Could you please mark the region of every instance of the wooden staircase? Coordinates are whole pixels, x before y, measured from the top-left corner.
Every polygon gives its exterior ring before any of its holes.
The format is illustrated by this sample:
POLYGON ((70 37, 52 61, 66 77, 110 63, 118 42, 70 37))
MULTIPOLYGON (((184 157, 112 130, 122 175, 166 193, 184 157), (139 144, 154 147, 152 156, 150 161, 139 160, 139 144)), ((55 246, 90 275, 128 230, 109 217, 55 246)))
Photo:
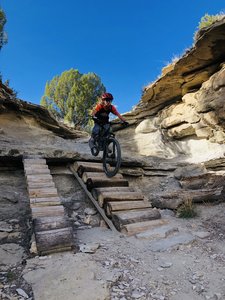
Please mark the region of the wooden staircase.
POLYGON ((34 226, 34 231, 37 250, 40 255, 62 251, 71 250, 73 246, 73 237, 72 230, 65 215, 63 206, 58 195, 57 191, 45 159, 41 158, 24 158, 23 161, 29 196, 33 222, 34 226))
POLYGON ((151 207, 150 203, 143 194, 134 188, 129 186, 128 180, 124 179, 123 174, 118 174, 112 178, 108 178, 103 171, 102 164, 100 163, 95 163, 78 161, 70 165, 70 169, 76 177, 85 191, 104 219, 112 230, 114 226, 119 231, 131 235, 147 230, 152 227, 152 220, 160 219, 161 217, 160 212, 156 209, 151 207))

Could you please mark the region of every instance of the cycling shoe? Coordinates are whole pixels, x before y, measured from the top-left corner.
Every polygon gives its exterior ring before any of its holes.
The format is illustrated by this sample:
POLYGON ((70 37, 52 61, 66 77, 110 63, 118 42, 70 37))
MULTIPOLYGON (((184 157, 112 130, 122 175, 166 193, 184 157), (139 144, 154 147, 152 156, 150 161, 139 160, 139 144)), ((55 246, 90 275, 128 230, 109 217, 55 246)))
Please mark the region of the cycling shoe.
POLYGON ((99 149, 98 151, 97 147, 92 147, 91 150, 91 152, 93 156, 97 156, 99 153, 99 149))

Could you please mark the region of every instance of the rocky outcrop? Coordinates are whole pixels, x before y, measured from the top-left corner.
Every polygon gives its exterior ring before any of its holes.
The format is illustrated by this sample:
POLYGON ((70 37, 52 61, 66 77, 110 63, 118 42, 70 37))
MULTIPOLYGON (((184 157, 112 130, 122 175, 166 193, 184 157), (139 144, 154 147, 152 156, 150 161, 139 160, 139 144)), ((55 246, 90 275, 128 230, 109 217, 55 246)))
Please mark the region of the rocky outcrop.
MULTIPOLYGON (((179 158, 194 162, 206 161, 214 158, 223 156, 225 151, 225 115, 224 111, 225 77, 225 16, 221 20, 206 28, 198 33, 195 45, 190 49, 177 61, 162 70, 162 74, 160 78, 145 88, 143 95, 140 101, 132 111, 126 114, 126 117, 133 126, 128 129, 131 139, 132 147, 141 154, 146 156, 153 155, 168 158, 179 158)), ((128 141, 124 140, 124 147, 128 147, 128 141)))
MULTIPOLYGON (((57 135, 62 137, 66 139, 70 138, 70 139, 87 136, 86 134, 80 131, 74 130, 71 128, 67 127, 63 124, 58 123, 48 110, 42 106, 30 103, 17 99, 16 98, 12 90, 0 82, 0 112, 1 116, 9 114, 14 114, 14 120, 19 118, 24 120, 29 127, 29 123, 36 122, 39 127, 42 127, 53 132, 57 135)), ((13 117, 11 121, 13 122, 13 117)))
POLYGON ((46 158, 60 158, 66 160, 77 157, 80 158, 82 143, 76 143, 77 140, 88 137, 87 133, 72 129, 63 124, 58 122, 48 111, 46 108, 17 99, 11 89, 0 83, 0 157, 19 157, 21 158, 25 155, 40 155, 46 158))

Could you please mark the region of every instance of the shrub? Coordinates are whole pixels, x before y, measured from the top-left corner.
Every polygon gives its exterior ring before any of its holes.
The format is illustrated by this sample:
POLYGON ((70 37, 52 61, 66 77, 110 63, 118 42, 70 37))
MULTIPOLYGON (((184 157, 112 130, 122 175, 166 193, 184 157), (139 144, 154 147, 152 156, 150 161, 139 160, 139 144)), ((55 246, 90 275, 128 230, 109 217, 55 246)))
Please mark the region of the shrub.
POLYGON ((177 213, 178 217, 181 218, 192 218, 198 215, 197 214, 197 213, 195 208, 192 202, 192 199, 188 199, 178 208, 177 213))
POLYGON ((201 19, 198 25, 197 31, 194 34, 194 40, 195 42, 198 38, 200 34, 201 30, 211 25, 217 21, 221 20, 224 16, 225 18, 225 13, 223 12, 220 13, 215 15, 213 15, 205 14, 201 19))
POLYGON ((224 17, 225 15, 224 13, 219 13, 221 14, 212 15, 206 14, 202 17, 200 23, 199 21, 198 29, 201 30, 201 29, 211 25, 215 22, 218 21, 224 17))

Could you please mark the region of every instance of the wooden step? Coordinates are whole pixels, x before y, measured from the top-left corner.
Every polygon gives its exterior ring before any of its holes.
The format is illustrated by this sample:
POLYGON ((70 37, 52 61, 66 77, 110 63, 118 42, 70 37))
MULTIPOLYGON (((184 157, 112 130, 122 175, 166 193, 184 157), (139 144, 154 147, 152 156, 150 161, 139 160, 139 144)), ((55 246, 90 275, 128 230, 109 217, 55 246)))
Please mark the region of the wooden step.
POLYGON ((32 182, 28 183, 28 184, 29 189, 35 189, 46 188, 44 189, 49 188, 55 188, 55 185, 53 181, 46 181, 48 182, 44 181, 46 182, 32 182))
POLYGON ((64 209, 62 205, 56 205, 54 206, 49 206, 33 207, 31 208, 32 216, 34 219, 40 217, 45 217, 64 216, 64 209))
POLYGON ((41 217, 34 219, 34 224, 35 230, 36 232, 52 230, 53 229, 57 229, 69 227, 69 221, 63 216, 57 216, 59 217, 53 216, 55 217, 41 217))
POLYGON ((50 206, 61 205, 61 201, 59 197, 57 196, 55 197, 39 198, 30 198, 30 203, 31 207, 42 206, 50 206))
POLYGON ((26 178, 28 183, 31 182, 42 182, 42 181, 44 182, 50 180, 52 180, 52 178, 51 174, 38 174, 34 175, 27 175, 26 178))
POLYGON ((45 159, 24 159, 24 171, 26 176, 28 192, 29 194, 31 211, 33 220, 35 237, 38 254, 41 255, 61 251, 71 250, 73 245, 73 239, 72 230, 65 216, 64 207, 63 207, 48 167, 45 159))
MULTIPOLYGON (((89 178, 97 178, 108 179, 108 178, 105 173, 93 172, 84 172, 82 176, 82 180, 86 183, 89 178)), ((121 174, 117 174, 112 178, 115 179, 123 179, 123 175, 121 174)))
POLYGON ((28 175, 45 174, 50 174, 50 170, 48 168, 40 169, 33 169, 29 168, 28 170, 26 167, 25 172, 25 174, 28 175))
POLYGON ((55 188, 44 188, 30 189, 29 187, 29 194, 30 198, 37 198, 52 197, 56 197, 58 196, 57 191, 57 189, 55 188))
POLYGON ((73 245, 72 229, 69 227, 65 228, 63 228, 45 231, 36 232, 35 236, 37 245, 38 252, 42 255, 44 254, 48 254, 54 252, 62 251, 71 250, 73 245))
POLYGON ((123 225, 121 232, 126 234, 130 236, 142 232, 153 229, 156 227, 168 224, 169 222, 169 220, 163 219, 157 219, 153 220, 145 221, 133 223, 125 225, 123 225))
POLYGON ((89 178, 87 181, 87 188, 90 192, 93 188, 102 187, 114 187, 125 186, 129 186, 129 184, 127 180, 123 179, 104 178, 89 178))
POLYGON ((48 169, 48 166, 45 164, 46 165, 42 164, 35 164, 37 165, 31 164, 24 164, 25 169, 48 169))
POLYGON ((127 186, 124 187, 123 186, 119 187, 105 187, 93 188, 91 192, 93 196, 97 201, 99 194, 106 192, 114 193, 115 192, 134 192, 137 190, 133 187, 127 186))
POLYGON ((71 164, 71 169, 72 167, 73 171, 77 172, 80 177, 82 177, 83 172, 98 172, 103 173, 103 168, 102 163, 88 162, 76 161, 72 166, 71 164))
POLYGON ((121 231, 124 225, 145 221, 157 219, 159 219, 161 216, 158 210, 154 208, 148 208, 150 209, 145 209, 133 210, 122 212, 121 211, 114 213, 112 213, 112 220, 114 224, 119 231, 121 231))
POLYGON ((125 201, 117 202, 119 201, 115 201, 113 202, 107 202, 105 207, 106 213, 109 216, 111 216, 112 213, 118 211, 125 211, 129 210, 138 209, 151 208, 151 204, 145 201, 125 201))
POLYGON ((38 158, 34 159, 27 158, 23 160, 24 165, 32 165, 36 164, 41 165, 39 164, 46 165, 46 161, 47 160, 38 158))
POLYGON ((103 205, 110 201, 123 201, 127 200, 128 201, 132 201, 143 200, 144 198, 143 194, 136 192, 113 192, 115 193, 109 192, 104 192, 100 193, 97 199, 100 206, 101 207, 105 206, 103 205))

